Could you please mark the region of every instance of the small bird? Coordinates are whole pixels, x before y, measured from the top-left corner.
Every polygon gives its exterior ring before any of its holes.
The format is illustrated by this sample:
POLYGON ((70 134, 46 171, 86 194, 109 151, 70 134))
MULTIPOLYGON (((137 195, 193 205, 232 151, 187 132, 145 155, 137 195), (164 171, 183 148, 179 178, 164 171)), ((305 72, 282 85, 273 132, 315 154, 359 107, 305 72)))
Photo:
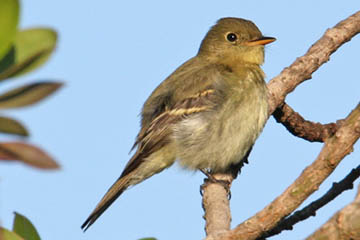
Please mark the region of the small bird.
POLYGON ((110 188, 81 227, 84 231, 91 226, 112 203, 130 186, 137 184, 170 166, 176 161, 186 169, 202 171, 208 175, 229 171, 239 165, 247 155, 262 130, 267 118, 268 105, 267 100, 267 88, 264 79, 264 74, 260 67, 264 60, 264 45, 276 40, 271 37, 264 37, 255 24, 248 20, 237 18, 222 18, 209 30, 202 42, 197 55, 186 62, 177 69, 154 90, 143 106, 141 114, 141 128, 133 147, 136 151, 125 167, 121 175, 110 188))

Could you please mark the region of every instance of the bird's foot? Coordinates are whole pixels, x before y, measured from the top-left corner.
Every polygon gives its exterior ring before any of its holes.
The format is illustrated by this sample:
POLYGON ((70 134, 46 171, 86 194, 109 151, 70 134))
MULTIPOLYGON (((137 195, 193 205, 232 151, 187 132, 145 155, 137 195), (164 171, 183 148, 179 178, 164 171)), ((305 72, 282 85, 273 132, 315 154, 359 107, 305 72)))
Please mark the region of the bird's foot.
POLYGON ((212 183, 221 184, 219 185, 223 186, 227 193, 229 201, 231 198, 231 189, 230 191, 231 182, 227 180, 218 179, 214 178, 214 176, 206 170, 202 169, 201 168, 201 172, 205 174, 207 177, 207 179, 204 179, 204 183, 200 186, 200 192, 201 196, 203 196, 204 188, 208 185, 212 183))

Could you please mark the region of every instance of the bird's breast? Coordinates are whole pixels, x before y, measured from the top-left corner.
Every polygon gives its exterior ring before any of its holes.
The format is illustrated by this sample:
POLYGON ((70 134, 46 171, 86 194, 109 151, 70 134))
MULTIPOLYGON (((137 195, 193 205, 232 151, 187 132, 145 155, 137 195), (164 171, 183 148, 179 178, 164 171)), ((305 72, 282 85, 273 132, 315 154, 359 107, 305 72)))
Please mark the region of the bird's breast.
POLYGON ((215 172, 220 172, 226 170, 231 164, 235 164, 241 161, 253 144, 263 128, 267 117, 267 111, 268 107, 266 86, 262 78, 258 81, 250 78, 255 81, 245 82, 241 80, 236 84, 231 84, 229 88, 224 90, 226 95, 224 102, 213 110, 192 115, 177 124, 174 129, 174 138, 177 151, 177 156, 181 165, 187 168, 194 169, 200 169, 207 168, 211 169, 215 172))

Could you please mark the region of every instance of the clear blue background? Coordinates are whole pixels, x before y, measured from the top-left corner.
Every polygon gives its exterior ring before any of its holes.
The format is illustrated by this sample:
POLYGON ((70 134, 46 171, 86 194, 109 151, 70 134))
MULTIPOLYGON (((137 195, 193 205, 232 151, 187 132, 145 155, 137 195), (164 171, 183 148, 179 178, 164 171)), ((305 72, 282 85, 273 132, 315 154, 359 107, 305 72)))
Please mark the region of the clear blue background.
MULTIPOLYGON (((205 177, 199 173, 189 173, 175 166, 148 180, 124 193, 113 205, 85 234, 80 230, 80 226, 109 187, 117 178, 129 158, 128 152, 139 129, 139 113, 143 103, 154 88, 178 66, 197 53, 200 42, 211 25, 219 18, 229 16, 246 18, 254 21, 265 35, 276 37, 277 41, 269 45, 266 50, 266 62, 263 67, 268 81, 305 52, 327 29, 360 9, 360 2, 356 0, 333 3, 328 1, 183 1, 22 1, 21 27, 48 26, 55 28, 59 33, 58 48, 48 64, 39 70, 20 79, 7 83, 3 90, 37 79, 57 79, 65 82, 66 86, 55 96, 34 107, 6 112, 11 116, 21 119, 32 132, 29 141, 47 150, 62 166, 61 171, 47 172, 37 170, 18 163, 0 163, 0 220, 5 227, 11 228, 14 210, 29 217, 37 228, 43 239, 135 239, 150 236, 163 240, 168 239, 202 239, 204 235, 204 224, 199 187, 205 177)), ((321 143, 310 143, 289 134, 284 127, 270 118, 249 159, 250 164, 245 167, 241 175, 233 184, 231 204, 234 226, 256 213, 277 196, 315 159, 322 147, 321 143)), ((313 79, 302 84, 286 98, 287 102, 307 119, 327 123, 344 117, 358 104, 360 91, 359 62, 360 39, 358 35, 332 55, 331 60, 313 75, 313 79)), ((316 216, 295 226, 294 231, 288 231, 273 239, 303 239, 316 229, 338 210, 353 200, 355 193, 353 189, 345 193, 319 211, 316 216)), ((340 180, 359 163, 359 142, 353 153, 344 160, 330 177, 306 203, 319 197, 331 186, 332 182, 340 180)))

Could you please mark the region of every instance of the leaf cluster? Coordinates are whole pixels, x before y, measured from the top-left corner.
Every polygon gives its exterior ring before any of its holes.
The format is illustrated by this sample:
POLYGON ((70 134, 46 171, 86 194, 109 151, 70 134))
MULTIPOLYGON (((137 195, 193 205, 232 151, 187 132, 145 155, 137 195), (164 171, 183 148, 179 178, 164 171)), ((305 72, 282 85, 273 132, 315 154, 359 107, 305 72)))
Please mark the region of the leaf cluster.
MULTIPOLYGON (((57 33, 53 29, 47 28, 18 29, 20 8, 19 0, 2 0, 0 3, 0 84, 6 81, 15 80, 20 76, 31 72, 43 65, 49 58, 55 49, 57 40, 57 33)), ((25 138, 29 136, 29 133, 25 126, 19 121, 3 114, 3 110, 25 107, 35 104, 49 96, 59 89, 62 85, 62 82, 40 80, 17 87, 6 92, 0 93, 0 133, 15 135, 25 138)), ((37 168, 48 169, 57 169, 59 166, 47 153, 35 146, 22 141, 10 142, 0 142, 0 160, 12 161, 17 160, 37 168)))

